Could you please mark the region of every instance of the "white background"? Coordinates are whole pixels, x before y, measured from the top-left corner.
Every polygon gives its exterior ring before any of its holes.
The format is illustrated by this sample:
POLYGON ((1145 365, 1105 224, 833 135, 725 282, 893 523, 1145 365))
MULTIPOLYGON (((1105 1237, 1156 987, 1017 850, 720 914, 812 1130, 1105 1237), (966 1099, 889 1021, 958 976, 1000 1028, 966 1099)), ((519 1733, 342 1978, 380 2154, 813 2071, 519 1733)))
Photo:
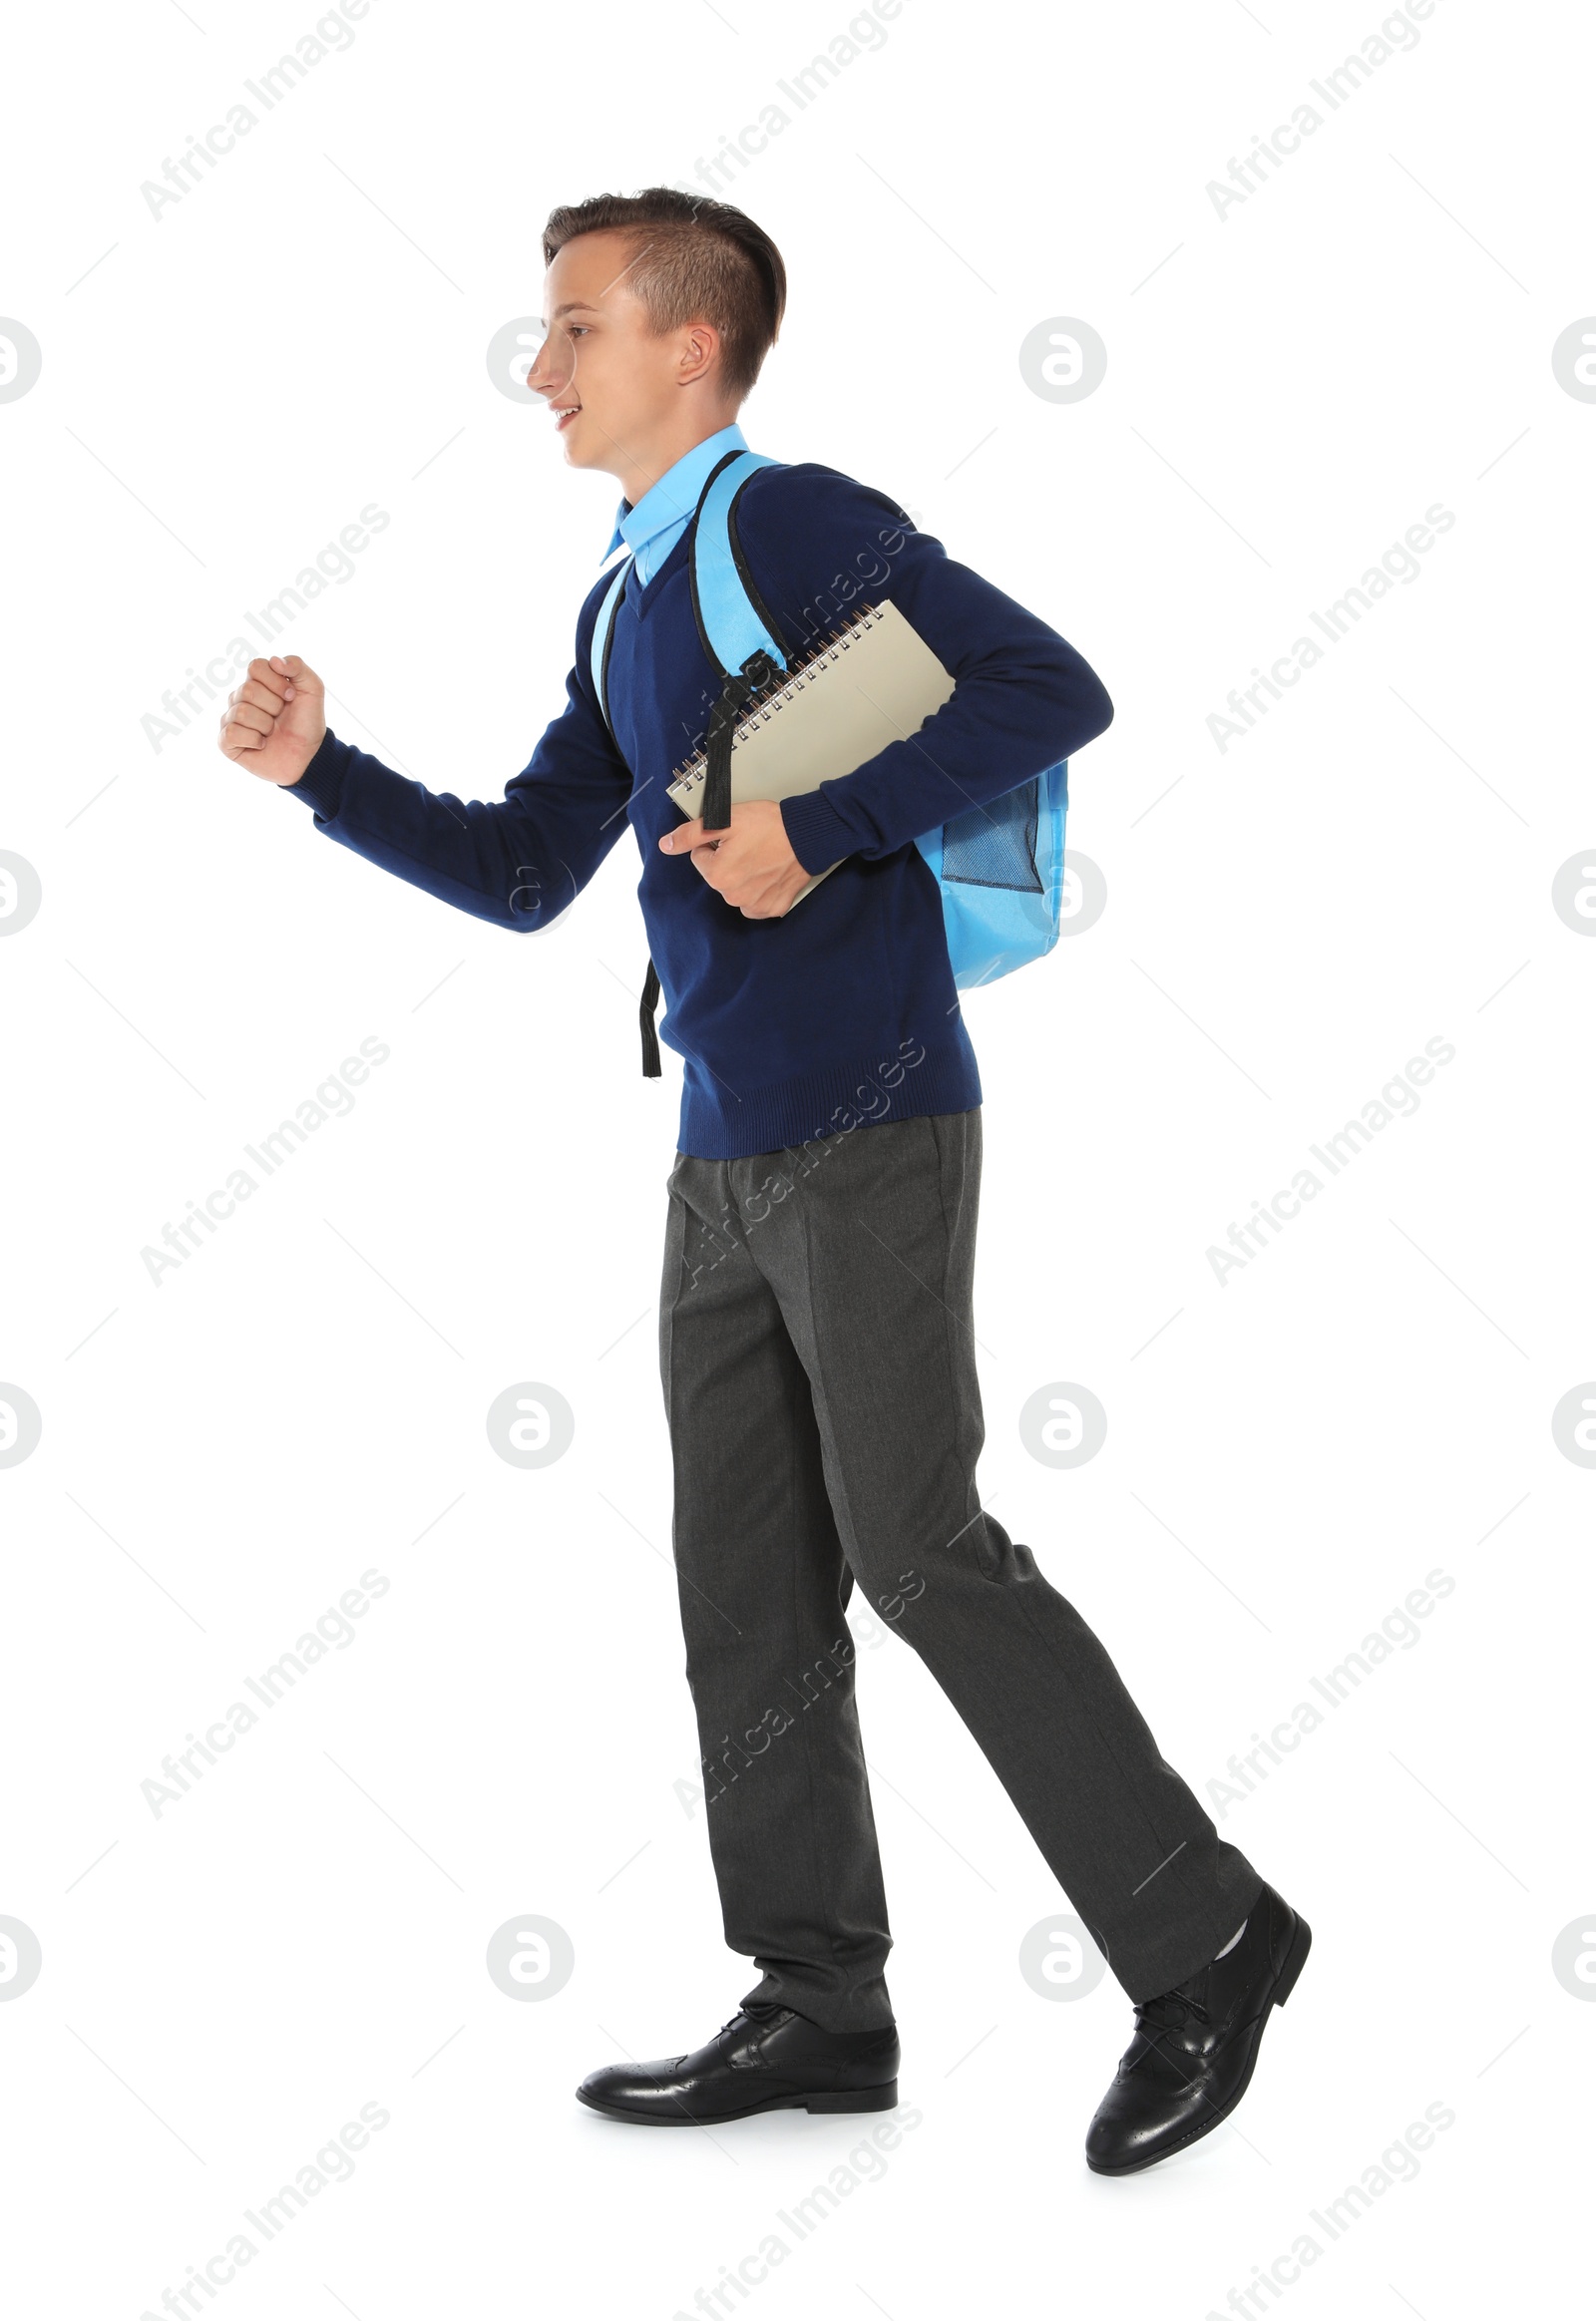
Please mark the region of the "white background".
POLYGON ((1557 383, 1553 341, 1596 305, 1589 255, 1590 26, 1574 9, 1446 1, 1334 113, 1308 89, 1380 27, 1374 5, 974 11, 916 0, 800 114, 775 89, 848 25, 848 10, 692 0, 558 12, 373 3, 355 33, 158 218, 140 192, 316 21, 311 8, 141 1, 34 13, 12 33, 1 304, 43 347, 38 385, 0 410, 6 526, 3 846, 38 871, 43 907, 0 951, 9 1099, 1 1369, 43 1412, 39 1448, 2 1472, 6 1805, 0 1908, 39 1937, 44 1971, 0 2016, 0 2157, 17 2312, 136 2317, 190 2277, 367 2102, 391 2115, 363 2154, 203 2307, 231 2316, 687 2313, 874 2125, 781 2114, 711 2135, 630 2133, 573 2103, 587 2070, 696 2045, 752 1978, 721 1942, 676 1621, 653 1316, 680 1067, 639 1077, 634 998, 646 958, 628 836, 558 931, 520 943, 379 875, 217 753, 213 709, 154 748, 142 722, 372 502, 392 521, 292 626, 345 734, 436 789, 496 798, 561 704, 573 617, 608 537, 617 487, 567 471, 545 421, 489 381, 489 338, 541 304, 540 225, 556 201, 677 181, 775 100, 793 120, 730 187, 788 260, 790 314, 743 423, 757 449, 856 473, 1070 638, 1105 679, 1117 719, 1073 768, 1070 840, 1107 878, 1103 918, 968 1007, 986 1087, 987 1167, 978 1293, 992 1508, 1103 1635, 1172 1760, 1202 1792, 1437 1567, 1453 1592, 1221 1825, 1313 1923, 1315 1954, 1232 2128, 1133 2181, 1090 2177, 1080 2140, 1131 2027, 1118 1986, 1048 2004, 1017 1973, 1020 1938, 1062 1902, 1016 1815, 924 1668, 862 1622, 860 1701, 887 1866, 912 2132, 762 2283, 717 2309, 913 2320, 1011 2308, 1197 2321, 1310 2230, 1325 2254, 1275 2300, 1295 2314, 1489 2315, 1551 2294, 1596 2016, 1553 1976, 1553 1940, 1596 1904, 1585 1804, 1592 1472, 1558 1452, 1550 1412, 1589 1376, 1590 996, 1596 950, 1552 911, 1553 874, 1593 837, 1586 717, 1593 408, 1557 383), (369 1036, 392 1050, 358 1097, 158 1288, 140 1254, 369 1036), (388 1594, 190 1793, 155 1816, 140 1787, 371 1568, 388 1594), (1456 1055, 1280 1236, 1221 1284, 1206 1254, 1433 1038, 1456 1055), (1206 721, 1440 502, 1456 522, 1295 689, 1222 753, 1206 721), (570 1453, 531 1473, 494 1456, 486 1407, 518 1380, 556 1385, 577 1414, 570 1453), (515 2005, 484 1970, 489 1935, 529 1911, 568 1930, 577 1966, 557 1997, 515 2005), (1021 1446, 1019 1407, 1052 1380, 1089 1384, 1109 1413, 1101 1453, 1060 1472, 1021 1446), (1078 404, 1045 401, 1019 375, 1020 341, 1060 315, 1101 332, 1108 375, 1078 404), (1456 2119, 1337 2242, 1309 2222, 1433 2103, 1456 2119), (1325 125, 1223 218, 1205 188, 1307 100, 1325 125))

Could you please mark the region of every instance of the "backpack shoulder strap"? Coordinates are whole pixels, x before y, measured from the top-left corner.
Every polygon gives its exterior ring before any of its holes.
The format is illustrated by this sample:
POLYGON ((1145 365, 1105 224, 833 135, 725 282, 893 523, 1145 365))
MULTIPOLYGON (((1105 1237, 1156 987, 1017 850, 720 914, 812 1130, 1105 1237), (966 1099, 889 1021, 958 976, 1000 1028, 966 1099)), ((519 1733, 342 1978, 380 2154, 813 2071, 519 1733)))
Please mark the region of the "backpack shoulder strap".
POLYGON ((592 678, 603 717, 613 736, 607 701, 607 669, 615 612, 632 561, 629 553, 621 562, 600 603, 591 644, 590 663, 592 678))
POLYGON ((706 730, 704 778, 698 813, 706 829, 726 830, 731 820, 730 765, 736 719, 751 697, 788 667, 788 651, 775 616, 758 596, 737 534, 735 507, 753 474, 782 464, 747 451, 728 453, 709 475, 692 520, 689 556, 692 602, 703 650, 724 680, 721 696, 711 709, 706 730))
MULTIPOLYGON (((787 666, 787 653, 778 623, 759 596, 743 558, 735 521, 736 504, 750 477, 761 468, 783 465, 762 454, 730 452, 711 473, 692 519, 689 572, 694 614, 704 651, 724 676, 740 671, 751 653, 766 650, 779 670, 787 666)), ((606 723, 612 729, 607 700, 607 673, 614 618, 633 560, 628 554, 620 563, 600 602, 589 651, 592 681, 606 723)))
MULTIPOLYGON (((735 521, 736 501, 754 472, 782 464, 752 452, 731 452, 710 472, 689 525, 689 580, 695 620, 704 652, 725 681, 721 697, 711 712, 706 743, 706 776, 700 810, 710 828, 724 829, 730 821, 730 753, 735 715, 753 691, 788 665, 788 654, 778 623, 759 597, 742 554, 735 521)), ((604 594, 596 623, 592 649, 594 683, 607 722, 606 670, 613 619, 630 564, 627 560, 604 594)), ((644 1077, 661 1076, 654 1012, 661 991, 651 958, 639 1005, 644 1077)))
POLYGON ((752 653, 767 652, 778 670, 787 667, 788 651, 778 623, 754 586, 736 532, 736 506, 742 492, 756 471, 785 464, 752 452, 732 452, 713 471, 697 506, 690 545, 690 579, 695 616, 705 653, 725 677, 741 671, 752 653))

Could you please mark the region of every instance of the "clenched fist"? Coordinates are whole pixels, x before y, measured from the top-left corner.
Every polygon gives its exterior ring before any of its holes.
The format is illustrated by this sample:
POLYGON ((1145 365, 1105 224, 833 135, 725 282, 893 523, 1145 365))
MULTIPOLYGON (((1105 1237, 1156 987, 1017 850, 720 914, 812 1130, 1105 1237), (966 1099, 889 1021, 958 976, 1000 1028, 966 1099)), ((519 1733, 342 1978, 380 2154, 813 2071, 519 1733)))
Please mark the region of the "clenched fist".
POLYGON ((231 692, 220 722, 219 747, 226 757, 266 780, 283 787, 295 784, 316 752, 326 731, 323 683, 298 655, 253 659, 248 664, 245 681, 231 692))

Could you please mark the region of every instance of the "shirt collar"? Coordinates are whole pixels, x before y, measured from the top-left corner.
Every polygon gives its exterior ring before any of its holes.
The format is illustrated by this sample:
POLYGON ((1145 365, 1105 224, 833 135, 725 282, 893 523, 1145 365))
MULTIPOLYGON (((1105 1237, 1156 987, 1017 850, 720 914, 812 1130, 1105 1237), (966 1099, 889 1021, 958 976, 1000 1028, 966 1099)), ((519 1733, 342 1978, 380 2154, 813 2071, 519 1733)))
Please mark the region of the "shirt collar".
POLYGON ((710 472, 729 452, 749 449, 740 427, 735 422, 701 440, 671 466, 634 506, 623 499, 618 507, 614 529, 604 559, 605 563, 622 545, 634 554, 651 538, 690 519, 710 472))

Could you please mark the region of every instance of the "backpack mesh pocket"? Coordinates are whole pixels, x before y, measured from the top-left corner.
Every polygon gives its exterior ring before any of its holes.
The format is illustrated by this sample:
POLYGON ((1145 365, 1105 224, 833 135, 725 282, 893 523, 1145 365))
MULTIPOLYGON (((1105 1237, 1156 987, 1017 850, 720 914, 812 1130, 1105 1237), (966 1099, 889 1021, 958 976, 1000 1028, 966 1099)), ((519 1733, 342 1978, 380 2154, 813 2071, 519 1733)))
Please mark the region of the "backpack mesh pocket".
POLYGON ((1039 893, 1043 892, 1035 861, 1039 784, 1032 779, 989 804, 943 825, 942 876, 947 881, 1039 893))

